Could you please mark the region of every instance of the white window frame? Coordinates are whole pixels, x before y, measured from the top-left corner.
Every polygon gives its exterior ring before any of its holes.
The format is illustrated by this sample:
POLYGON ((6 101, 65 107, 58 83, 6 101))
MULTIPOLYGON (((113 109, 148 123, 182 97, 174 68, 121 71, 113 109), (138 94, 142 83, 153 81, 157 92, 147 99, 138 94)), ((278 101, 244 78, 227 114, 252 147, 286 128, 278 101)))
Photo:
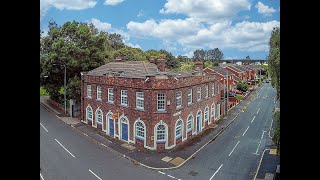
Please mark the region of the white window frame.
POLYGON ((91 85, 87 85, 87 98, 92 98, 92 90, 91 87, 92 89, 91 85))
POLYGON ((176 109, 180 109, 182 106, 182 92, 180 91, 179 90, 176 94, 176 109))
POLYGON ((205 87, 205 98, 208 98, 209 96, 209 88, 207 84, 205 87))
POLYGON ((114 101, 114 89, 112 88, 108 88, 108 102, 113 103, 114 101), (112 97, 112 98, 111 99, 111 97, 112 97))
POLYGON ((213 83, 212 86, 212 97, 215 96, 215 83, 213 83))
POLYGON ((95 100, 101 100, 102 98, 102 87, 101 86, 97 86, 96 90, 97 88, 97 98, 96 96, 97 99, 95 100))
POLYGON ((189 115, 187 119, 187 132, 188 132, 192 131, 193 125, 193 116, 191 115, 189 115))
POLYGON ((209 109, 207 106, 204 111, 204 122, 208 121, 209 117, 209 109))
POLYGON ((200 86, 198 87, 197 88, 197 101, 201 101, 201 86, 200 86))
POLYGON ((87 106, 86 111, 86 120, 91 120, 92 122, 93 118, 93 111, 91 107, 89 106, 87 106), (91 113, 91 117, 89 116, 89 112, 91 113), (89 110, 89 111, 88 111, 88 110, 89 110))
POLYGON ((159 142, 165 142, 166 140, 166 126, 162 124, 159 124, 156 129, 157 136, 156 137, 156 141, 159 142), (159 127, 162 126, 165 128, 160 130, 159 131, 159 127), (159 138, 159 137, 164 137, 160 139, 159 138))
POLYGON ((220 84, 218 83, 217 87, 218 91, 217 93, 219 96, 220 92, 220 84))
POLYGON ((97 109, 96 112, 96 123, 98 124, 102 124, 103 118, 103 114, 101 110, 102 109, 97 109), (98 121, 99 117, 99 113, 100 111, 101 121, 101 122, 98 121))
POLYGON ((175 137, 176 139, 182 137, 182 125, 183 123, 181 119, 180 118, 176 124, 175 131, 175 137), (179 135, 178 133, 179 131, 179 135))
POLYGON ((188 93, 187 98, 188 105, 192 104, 192 89, 188 89, 188 93))
POLYGON ((136 108, 139 109, 144 110, 144 92, 136 92, 136 108))
POLYGON ((141 121, 137 121, 139 122, 136 122, 136 137, 139 139, 144 139, 145 135, 145 129, 144 125, 141 121), (140 125, 142 126, 139 126, 140 125))
POLYGON ((220 114, 221 110, 221 107, 220 102, 217 106, 217 110, 218 114, 217 112, 218 116, 217 118, 220 119, 221 113, 220 114))
POLYGON ((215 112, 216 107, 215 109, 215 105, 214 102, 211 106, 211 118, 215 118, 213 119, 217 118, 215 116, 216 113, 215 112))
POLYGON ((121 105, 126 106, 128 106, 128 91, 126 90, 121 90, 121 105))
POLYGON ((166 94, 164 93, 158 93, 157 96, 157 111, 158 111, 162 112, 166 110, 166 94), (162 99, 159 99, 159 95, 163 96, 162 95, 164 96, 160 98, 162 99), (162 107, 163 106, 163 108, 159 108, 162 107))

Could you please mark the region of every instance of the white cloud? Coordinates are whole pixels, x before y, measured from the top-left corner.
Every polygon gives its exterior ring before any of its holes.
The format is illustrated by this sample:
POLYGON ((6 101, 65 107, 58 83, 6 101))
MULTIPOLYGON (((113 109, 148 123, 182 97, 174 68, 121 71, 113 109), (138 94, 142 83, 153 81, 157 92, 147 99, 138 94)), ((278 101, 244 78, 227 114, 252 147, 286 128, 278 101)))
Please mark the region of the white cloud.
POLYGON ((163 46, 173 50, 177 50, 176 47, 179 46, 183 47, 183 51, 186 52, 192 51, 199 48, 234 48, 243 51, 251 52, 262 51, 268 51, 268 43, 273 27, 280 26, 280 22, 276 21, 264 22, 252 22, 244 21, 233 25, 231 21, 227 20, 211 24, 206 27, 205 24, 198 23, 189 17, 188 19, 184 20, 179 19, 175 20, 161 20, 159 23, 154 20, 148 20, 142 23, 130 21, 127 25, 130 35, 141 38, 157 38, 162 40, 163 46))
POLYGON ((129 46, 133 48, 138 48, 142 49, 140 45, 136 44, 133 44, 129 42, 130 43, 124 42, 127 46, 129 46))
POLYGON ((111 25, 110 23, 102 22, 100 20, 93 18, 92 18, 90 22, 99 30, 102 31, 107 32, 111 29, 111 25))
POLYGON ((199 28, 199 23, 190 18, 184 20, 180 19, 173 20, 169 19, 161 20, 158 24, 155 20, 151 19, 146 21, 142 23, 130 21, 127 25, 127 29, 128 29, 130 34, 134 36, 142 38, 154 37, 168 39, 184 38, 183 37, 196 32, 200 27, 199 28))
POLYGON ((125 0, 105 0, 104 5, 116 5, 121 3, 125 0))
POLYGON ((40 17, 43 17, 46 13, 49 8, 54 7, 60 10, 65 10, 63 9, 70 10, 81 10, 94 7, 96 4, 97 3, 96 0, 40 0, 40 17))
POLYGON ((167 0, 164 6, 159 12, 163 14, 173 13, 177 13, 186 15, 189 17, 202 21, 211 22, 215 22, 221 19, 230 18, 236 16, 239 11, 246 10, 250 10, 251 6, 249 0, 227 0, 229 1, 223 0, 167 0))
POLYGON ((275 11, 277 10, 272 7, 270 7, 266 5, 259 1, 256 5, 255 7, 257 8, 259 13, 264 15, 265 16, 271 16, 273 12, 274 13, 277 12, 275 11))

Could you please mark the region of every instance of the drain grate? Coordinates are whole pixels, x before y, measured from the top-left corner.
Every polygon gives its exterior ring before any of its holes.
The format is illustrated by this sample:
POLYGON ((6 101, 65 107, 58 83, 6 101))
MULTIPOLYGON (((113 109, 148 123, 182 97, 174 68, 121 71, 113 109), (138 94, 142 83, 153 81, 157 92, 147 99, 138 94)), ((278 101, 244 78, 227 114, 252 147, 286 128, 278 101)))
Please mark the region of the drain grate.
POLYGON ((190 171, 188 174, 192 176, 195 176, 200 173, 194 171, 190 171))

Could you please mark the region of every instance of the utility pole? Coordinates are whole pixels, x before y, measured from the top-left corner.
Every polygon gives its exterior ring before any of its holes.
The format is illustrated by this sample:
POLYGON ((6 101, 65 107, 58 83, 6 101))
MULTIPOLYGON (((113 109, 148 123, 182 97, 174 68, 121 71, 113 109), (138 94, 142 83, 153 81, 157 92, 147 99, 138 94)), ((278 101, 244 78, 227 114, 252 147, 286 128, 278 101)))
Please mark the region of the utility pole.
POLYGON ((228 74, 228 70, 226 70, 227 72, 227 80, 226 85, 227 83, 227 89, 226 87, 227 91, 227 99, 226 103, 227 109, 226 107, 227 111, 227 115, 228 113, 229 106, 228 103, 229 92, 228 87, 228 81, 229 75, 228 74))

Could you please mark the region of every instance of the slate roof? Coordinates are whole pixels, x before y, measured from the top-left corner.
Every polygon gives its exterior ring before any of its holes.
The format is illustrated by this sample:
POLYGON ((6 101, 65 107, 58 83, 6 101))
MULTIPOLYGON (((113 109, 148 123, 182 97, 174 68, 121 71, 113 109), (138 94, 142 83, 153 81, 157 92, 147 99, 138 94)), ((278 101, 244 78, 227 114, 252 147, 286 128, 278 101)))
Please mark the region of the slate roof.
POLYGON ((244 71, 237 68, 234 66, 227 66, 230 68, 239 73, 240 73, 244 71))
POLYGON ((232 72, 229 72, 224 68, 216 66, 214 66, 210 68, 213 70, 213 71, 218 73, 224 76, 226 76, 228 73, 229 76, 233 74, 232 72))
POLYGON ((90 75, 100 76, 110 74, 112 74, 118 77, 135 78, 145 78, 148 76, 165 75, 178 77, 185 77, 192 76, 192 72, 173 72, 169 71, 165 72, 160 72, 155 64, 143 61, 127 61, 123 62, 111 62, 101 66, 88 72, 87 74, 90 75))

